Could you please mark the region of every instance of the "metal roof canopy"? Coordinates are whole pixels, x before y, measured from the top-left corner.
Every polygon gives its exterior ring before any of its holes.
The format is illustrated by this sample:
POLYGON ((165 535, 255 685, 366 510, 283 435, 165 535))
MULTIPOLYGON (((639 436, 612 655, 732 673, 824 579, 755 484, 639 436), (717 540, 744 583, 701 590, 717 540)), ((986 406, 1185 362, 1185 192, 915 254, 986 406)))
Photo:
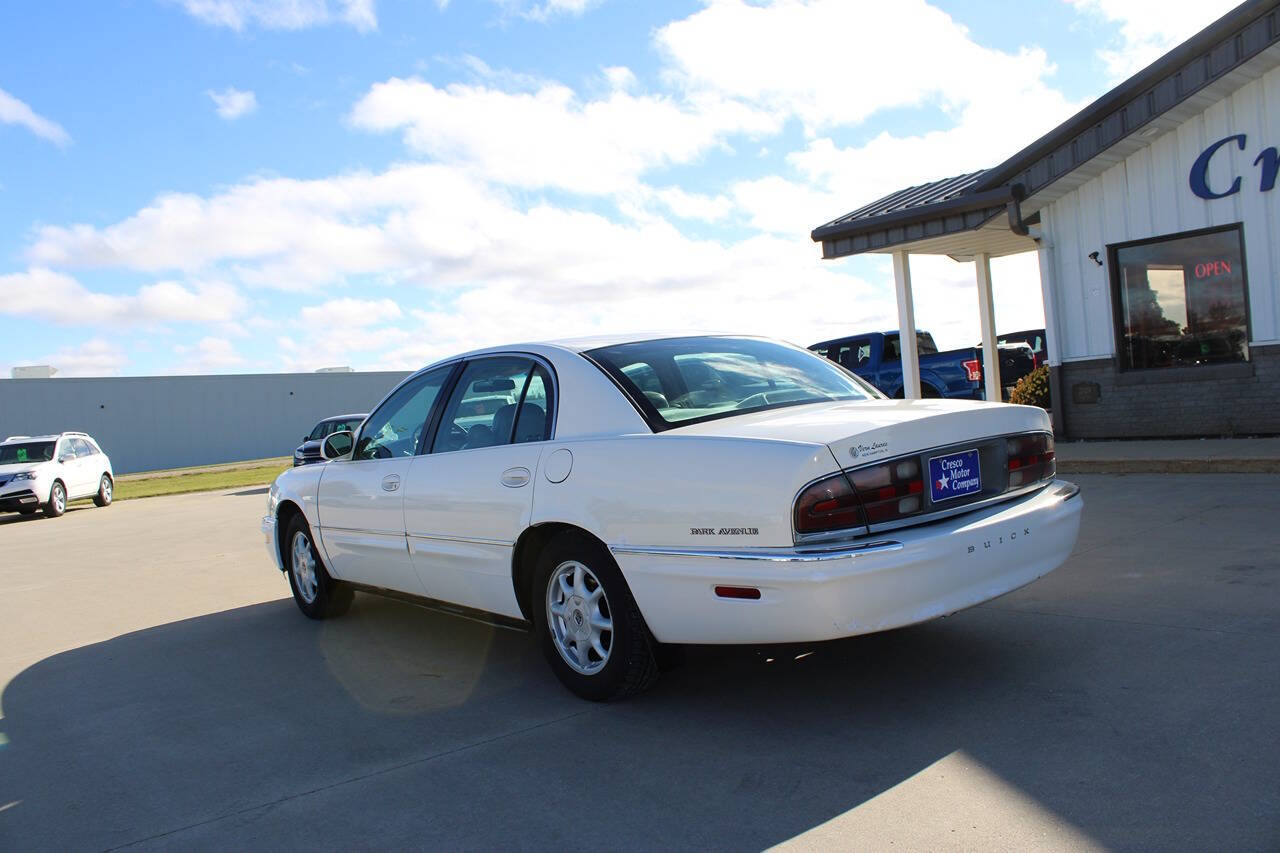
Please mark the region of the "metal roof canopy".
POLYGON ((1151 125, 1165 131, 1280 63, 1280 0, 1248 0, 1001 164, 993 168, 901 190, 812 230, 812 240, 822 243, 824 259, 908 249, 915 254, 943 254, 966 260, 982 255, 996 257, 1035 249, 1026 227, 1038 221, 1035 212, 1150 142, 1135 133, 1151 125))

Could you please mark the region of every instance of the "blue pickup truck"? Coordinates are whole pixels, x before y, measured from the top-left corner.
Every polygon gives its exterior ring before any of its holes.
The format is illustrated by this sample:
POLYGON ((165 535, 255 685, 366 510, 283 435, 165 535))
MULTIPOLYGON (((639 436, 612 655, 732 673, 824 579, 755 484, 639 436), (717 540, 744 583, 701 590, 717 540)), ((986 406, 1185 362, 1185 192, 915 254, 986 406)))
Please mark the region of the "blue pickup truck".
MULTIPOLYGON (((831 340, 811 345, 809 349, 847 368, 890 397, 904 397, 899 332, 869 333, 831 340)), ((939 352, 931 335, 926 332, 917 332, 921 388, 924 398, 984 399, 983 356, 980 348, 968 348, 939 352)), ((1024 343, 999 345, 1000 375, 1006 398, 1013 385, 1034 368, 1035 359, 1030 347, 1024 343)))

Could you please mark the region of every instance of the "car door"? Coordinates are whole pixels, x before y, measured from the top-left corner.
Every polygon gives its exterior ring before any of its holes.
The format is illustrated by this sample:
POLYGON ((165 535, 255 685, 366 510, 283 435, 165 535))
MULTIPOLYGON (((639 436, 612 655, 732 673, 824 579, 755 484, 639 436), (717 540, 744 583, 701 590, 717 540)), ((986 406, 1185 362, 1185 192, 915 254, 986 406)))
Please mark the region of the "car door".
POLYGON ((77 438, 70 440, 76 451, 76 464, 79 483, 76 495, 90 495, 97 492, 102 471, 101 464, 101 456, 90 443, 83 439, 77 438))
POLYGON ((550 366, 527 355, 501 355, 468 361, 441 413, 431 451, 414 459, 405 488, 404 513, 411 560, 428 597, 515 618, 521 615, 512 584, 511 568, 514 543, 530 521, 539 456, 554 432, 554 390, 550 366))
POLYGON ((457 365, 448 365, 411 378, 396 389, 362 425, 349 458, 331 460, 323 468, 318 490, 319 533, 333 574, 340 579, 416 594, 423 592, 409 558, 405 540, 402 487, 412 463, 423 445, 443 391, 457 365))
POLYGON ((86 470, 90 463, 89 454, 81 447, 82 442, 74 438, 64 438, 58 450, 60 474, 63 478, 66 486, 68 499, 83 497, 86 493, 88 475, 86 470))

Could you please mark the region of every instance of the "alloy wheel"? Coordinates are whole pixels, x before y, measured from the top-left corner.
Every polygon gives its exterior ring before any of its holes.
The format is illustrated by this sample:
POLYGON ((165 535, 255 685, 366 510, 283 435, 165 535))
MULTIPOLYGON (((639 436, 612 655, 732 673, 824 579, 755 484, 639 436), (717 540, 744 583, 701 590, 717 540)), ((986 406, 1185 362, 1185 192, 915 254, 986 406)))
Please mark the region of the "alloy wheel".
POLYGON ((291 550, 291 570, 298 593, 305 602, 310 604, 315 601, 318 591, 318 581, 315 557, 308 536, 303 531, 297 531, 293 538, 291 550))
POLYGON ((569 559, 556 567, 547 583, 546 604, 548 624, 556 649, 565 662, 576 672, 586 675, 598 673, 608 663, 613 641, 612 614, 605 591, 596 575, 583 563, 569 559))

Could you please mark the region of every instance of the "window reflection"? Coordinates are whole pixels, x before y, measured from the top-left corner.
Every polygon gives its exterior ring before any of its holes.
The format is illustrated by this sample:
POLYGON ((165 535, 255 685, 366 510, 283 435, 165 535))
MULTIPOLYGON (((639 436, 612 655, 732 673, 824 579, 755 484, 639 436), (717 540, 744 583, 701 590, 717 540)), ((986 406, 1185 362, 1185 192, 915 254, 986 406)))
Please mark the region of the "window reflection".
POLYGON ((1228 229, 1180 237, 1170 237, 1112 250, 1120 314, 1120 357, 1122 366, 1131 370, 1248 361, 1247 296, 1239 225, 1228 229))

